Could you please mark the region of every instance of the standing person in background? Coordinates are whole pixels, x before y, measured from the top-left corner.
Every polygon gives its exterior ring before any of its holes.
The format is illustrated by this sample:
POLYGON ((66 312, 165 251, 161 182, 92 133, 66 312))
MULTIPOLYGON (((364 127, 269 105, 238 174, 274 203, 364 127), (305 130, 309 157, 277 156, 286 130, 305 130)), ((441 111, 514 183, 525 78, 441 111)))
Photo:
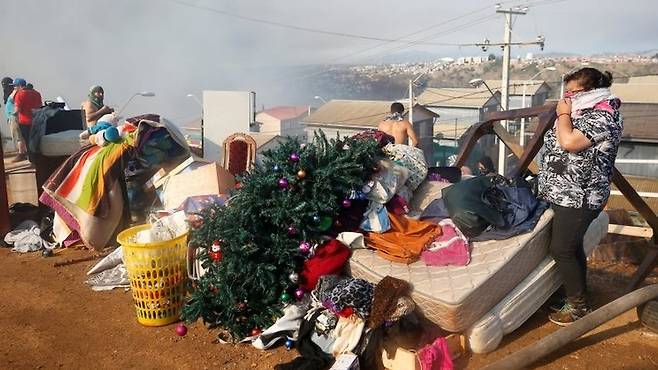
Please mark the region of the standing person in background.
POLYGON ((27 159, 26 152, 26 148, 19 129, 15 112, 15 108, 14 101, 17 88, 14 84, 12 78, 5 77, 2 81, 2 85, 4 94, 5 112, 7 123, 11 133, 13 143, 19 154, 13 159, 14 162, 18 162, 27 159))
POLYGON ((621 139, 623 124, 619 109, 621 104, 620 100, 611 94, 612 74, 592 68, 584 68, 564 77, 567 92, 557 106, 557 122, 545 135, 543 152, 539 176, 539 187, 542 197, 551 204, 554 213, 549 251, 556 263, 558 275, 562 281, 566 295, 564 304, 550 308, 557 311, 548 316, 551 321, 562 326, 568 325, 581 318, 591 311, 587 299, 587 260, 583 245, 583 239, 589 225, 598 215, 606 204, 611 190, 611 183, 615 160, 621 139))
POLYGON ((411 139, 411 146, 416 147, 418 143, 417 137, 411 123, 407 120, 403 118, 404 108, 403 104, 396 102, 390 106, 390 113, 386 116, 385 120, 380 123, 378 129, 394 137, 395 139, 395 144, 401 144, 408 145, 408 140, 411 139))
POLYGON ((493 160, 488 156, 484 156, 476 163, 477 170, 480 175, 494 175, 496 174, 495 167, 493 163, 493 160))
POLYGON ((32 124, 33 110, 40 108, 42 105, 42 99, 40 93, 33 89, 26 89, 27 84, 25 80, 21 78, 16 78, 13 83, 17 88, 14 99, 14 108, 17 118, 18 124, 25 147, 27 148, 28 146, 32 124))
POLYGON ((88 95, 88 99, 83 102, 81 106, 84 122, 90 127, 96 124, 99 118, 106 114, 111 114, 114 110, 103 103, 104 97, 104 89, 100 86, 96 85, 91 87, 88 95))
POLYGON ((3 91, 3 102, 6 102, 10 94, 13 92, 14 88, 13 79, 9 77, 4 77, 1 81, 1 83, 3 91))

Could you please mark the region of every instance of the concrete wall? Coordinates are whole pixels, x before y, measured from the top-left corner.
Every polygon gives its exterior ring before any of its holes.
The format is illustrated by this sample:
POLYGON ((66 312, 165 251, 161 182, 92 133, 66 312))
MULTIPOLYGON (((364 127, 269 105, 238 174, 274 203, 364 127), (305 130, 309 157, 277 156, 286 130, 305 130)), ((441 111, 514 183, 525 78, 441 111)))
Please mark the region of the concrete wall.
POLYGON ((278 119, 273 117, 268 114, 264 113, 258 113, 256 116, 256 121, 259 123, 258 128, 259 126, 258 132, 261 132, 265 134, 272 135, 281 135, 281 121, 278 119))
POLYGON ((458 125, 470 125, 475 123, 479 121, 480 117, 480 110, 476 108, 464 108, 442 107, 427 107, 427 108, 440 116, 437 120, 437 122, 448 123, 454 124, 456 119, 458 125))
POLYGON ((303 117, 300 117, 282 121, 265 113, 260 112, 256 117, 256 121, 259 122, 259 132, 270 135, 277 135, 295 137, 300 138, 304 143, 306 135, 305 127, 300 123, 303 117))
POLYGON ((424 152, 427 163, 431 164, 433 160, 433 119, 425 119, 427 120, 418 121, 414 122, 413 126, 419 141, 418 147, 424 152))
POLYGON ((247 133, 250 131, 250 124, 254 119, 254 94, 250 92, 230 91, 203 91, 203 133, 204 159, 215 161, 220 161, 222 156, 222 149, 223 141, 229 136, 234 133, 240 132, 247 133))

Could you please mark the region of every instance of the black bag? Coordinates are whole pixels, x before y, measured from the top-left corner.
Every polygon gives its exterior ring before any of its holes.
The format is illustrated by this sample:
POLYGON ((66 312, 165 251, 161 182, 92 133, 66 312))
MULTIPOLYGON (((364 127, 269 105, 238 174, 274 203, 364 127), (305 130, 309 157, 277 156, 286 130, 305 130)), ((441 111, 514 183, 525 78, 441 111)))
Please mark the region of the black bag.
POLYGON ((480 176, 459 182, 442 190, 442 197, 452 220, 455 224, 463 233, 466 237, 475 237, 492 225, 499 227, 505 226, 502 210, 495 207, 487 201, 484 197, 487 191, 495 186, 496 177, 490 176, 480 176))

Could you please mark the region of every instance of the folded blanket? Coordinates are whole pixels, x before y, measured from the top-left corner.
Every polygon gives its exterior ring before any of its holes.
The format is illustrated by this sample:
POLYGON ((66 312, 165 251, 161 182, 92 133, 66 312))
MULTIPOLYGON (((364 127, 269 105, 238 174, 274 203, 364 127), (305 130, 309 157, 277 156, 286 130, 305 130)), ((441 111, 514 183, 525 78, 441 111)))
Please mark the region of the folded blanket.
POLYGON ((395 262, 399 262, 409 264, 415 262, 419 257, 421 253, 437 236, 441 235, 441 227, 435 224, 409 219, 404 216, 398 216, 389 212, 389 217, 391 224, 391 230, 381 234, 372 232, 366 234, 366 245, 371 248, 376 249, 378 254, 382 257, 395 262))

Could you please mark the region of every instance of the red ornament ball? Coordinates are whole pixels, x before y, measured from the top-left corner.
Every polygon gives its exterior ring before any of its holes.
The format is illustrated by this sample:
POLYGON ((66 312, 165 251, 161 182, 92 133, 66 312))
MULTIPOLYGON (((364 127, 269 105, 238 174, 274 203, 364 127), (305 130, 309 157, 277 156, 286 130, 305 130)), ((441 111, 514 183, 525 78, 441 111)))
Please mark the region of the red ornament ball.
POLYGON ((236 190, 240 190, 243 186, 241 182, 237 181, 235 184, 235 188, 236 190))
POLYGON ((220 244, 218 240, 215 240, 212 246, 211 246, 209 254, 211 258, 214 262, 218 262, 221 261, 222 257, 222 253, 220 244))
POLYGON ((182 324, 177 325, 175 329, 177 335, 181 337, 185 336, 186 335, 188 330, 186 326, 185 325, 181 323, 182 324))
POLYGON ((251 336, 259 336, 262 332, 262 330, 258 328, 253 328, 251 331, 251 336))

